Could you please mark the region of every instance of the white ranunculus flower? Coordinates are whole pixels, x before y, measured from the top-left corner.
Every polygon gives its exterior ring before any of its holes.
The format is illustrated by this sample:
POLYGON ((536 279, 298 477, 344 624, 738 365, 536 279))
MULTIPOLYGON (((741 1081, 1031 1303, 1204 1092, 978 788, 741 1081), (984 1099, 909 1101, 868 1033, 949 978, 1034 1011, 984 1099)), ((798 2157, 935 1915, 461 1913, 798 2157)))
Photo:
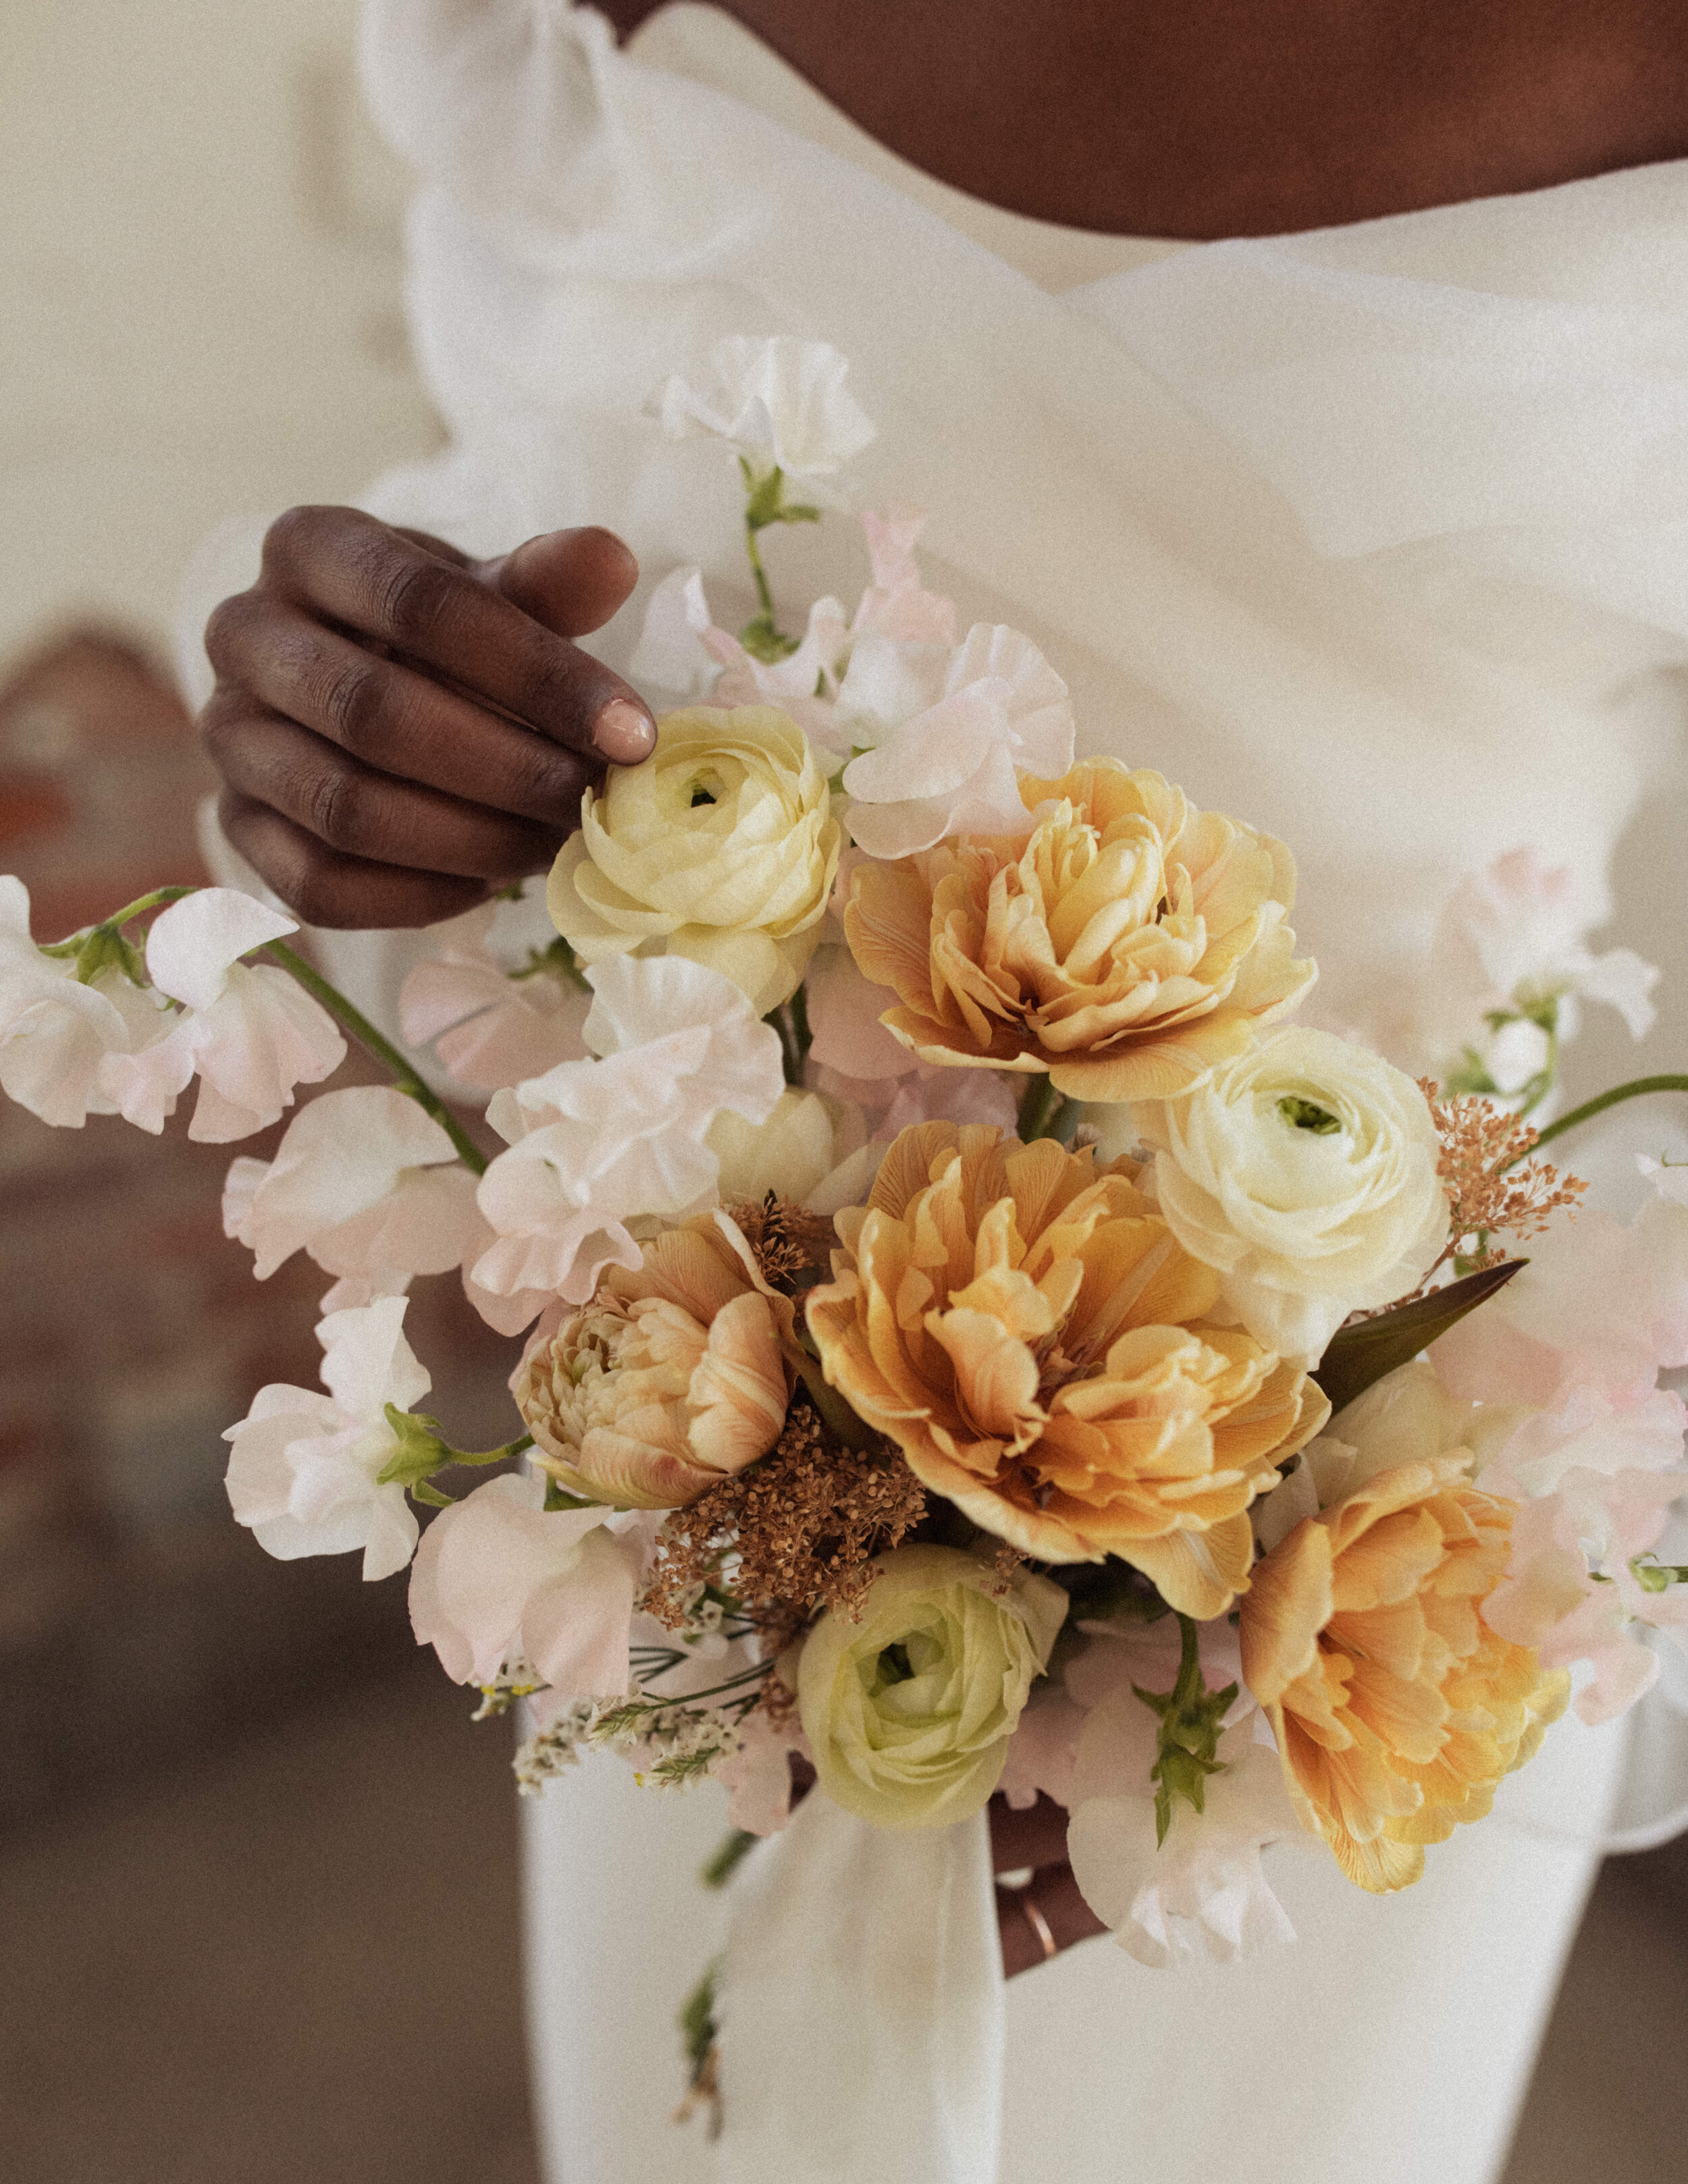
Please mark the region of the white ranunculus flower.
POLYGON ((705 434, 719 437, 765 467, 778 467, 795 480, 832 478, 876 436, 875 428, 844 387, 849 359, 828 343, 789 337, 740 337, 725 338, 714 346, 709 359, 712 376, 700 390, 677 374, 666 382, 655 405, 670 438, 705 434))
POLYGON ((652 756, 635 767, 610 767, 603 792, 584 798, 582 827, 558 855, 547 899, 554 922, 585 964, 635 951, 687 957, 732 978, 764 1016, 794 992, 816 947, 843 843, 825 776, 800 728, 781 711, 754 705, 730 710, 697 707, 665 716, 652 756))
POLYGON ((723 1202, 761 1199, 769 1190, 794 1204, 806 1205, 847 1167, 850 1176, 858 1172, 855 1158, 866 1148, 866 1129, 861 1109, 850 1102, 827 1098, 814 1092, 787 1089, 767 1121, 755 1126, 731 1112, 722 1112, 710 1127, 705 1142, 721 1161, 719 1190, 723 1202))
POLYGON ((370 1306, 330 1313, 316 1329, 326 1351, 320 1373, 328 1394, 275 1383, 259 1390, 248 1417, 225 1434, 231 1446, 226 1485, 234 1516, 270 1554, 281 1560, 363 1549, 365 1580, 383 1578, 405 1565, 415 1549, 419 1529, 402 1484, 378 1480, 399 1442, 384 1412, 387 1403, 408 1412, 428 1392, 432 1379, 414 1356, 402 1331, 406 1300, 388 1296, 370 1306))
POLYGON ((1155 1193, 1179 1243, 1221 1275, 1223 1301, 1252 1336, 1289 1358, 1316 1359, 1351 1309, 1381 1306, 1415 1288, 1447 1240, 1448 1206, 1437 1173, 1439 1144, 1425 1098, 1412 1080, 1368 1050, 1324 1032, 1290 1026, 1268 1034, 1256 1047, 1217 1067, 1195 1091, 1177 1101, 1138 1103, 1133 1114, 1145 1142, 1154 1149, 1155 1193))
POLYGON ((1048 1579, 1021 1573, 1006 1581, 972 1555, 938 1546, 901 1546, 883 1558, 857 1621, 828 1612, 804 1641, 798 1672, 799 1711, 823 1791, 843 1808, 881 1826, 903 1830, 950 1824, 981 1810, 1001 1776, 1011 1736, 1035 1678, 1045 1668, 1067 1612, 1067 1596, 1048 1579))

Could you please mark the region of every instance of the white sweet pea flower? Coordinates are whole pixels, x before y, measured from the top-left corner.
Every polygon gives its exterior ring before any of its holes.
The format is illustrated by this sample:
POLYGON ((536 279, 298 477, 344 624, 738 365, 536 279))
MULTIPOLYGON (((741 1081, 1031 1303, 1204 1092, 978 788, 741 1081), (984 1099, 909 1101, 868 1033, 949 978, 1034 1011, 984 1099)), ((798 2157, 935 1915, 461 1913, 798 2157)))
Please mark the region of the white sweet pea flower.
POLYGON ((793 478, 808 481, 833 477, 876 437, 874 427, 844 387, 849 359, 830 344, 789 337, 731 337, 715 344, 709 359, 711 375, 699 390, 678 374, 667 380, 654 405, 671 439, 705 434, 719 437, 762 467, 777 467, 793 478))
POLYGON ((402 1331, 406 1300, 389 1296, 367 1306, 330 1313, 316 1329, 326 1352, 320 1373, 327 1395, 276 1383, 259 1390, 247 1418, 224 1435, 232 1446, 226 1484, 236 1521, 251 1529, 261 1546, 280 1560, 363 1549, 365 1580, 380 1580, 404 1567, 415 1550, 419 1529, 402 1484, 376 1482, 400 1444, 384 1413, 387 1404, 408 1412, 428 1392, 432 1379, 413 1355, 402 1331))
POLYGON ((417 965, 404 981, 399 997, 400 1034, 409 1047, 432 1045, 441 1063, 461 1084, 489 1092, 509 1088, 583 1052, 581 1031, 592 998, 564 968, 544 960, 558 938, 545 911, 543 888, 518 901, 482 905, 438 928, 441 952, 417 965))
POLYGON ((1688 1162, 1657 1161, 1645 1154, 1636 1154, 1637 1170, 1649 1180, 1658 1197, 1680 1206, 1688 1207, 1688 1162))
POLYGON ((850 628, 853 638, 873 635, 904 644, 942 647, 947 654, 955 648, 955 609, 952 600, 923 588, 913 552, 928 519, 928 510, 910 504, 894 504, 881 510, 865 510, 861 517, 870 560, 871 583, 862 595, 850 628))
MULTIPOLYGON (((1154 1626, 1100 1639, 1067 1670, 1068 1691, 1089 1709, 1078 1736, 1071 1791, 1068 1852, 1081 1892, 1123 1951, 1151 1968, 1197 1960, 1234 1961, 1295 1934, 1265 1876, 1260 1854, 1264 1845, 1302 1833, 1285 1790, 1278 1755, 1245 1690, 1228 1713, 1214 1750, 1223 1770, 1206 1778, 1202 1813, 1176 1799, 1165 1841, 1157 1847, 1154 1784, 1149 1775, 1157 1753, 1159 1718, 1132 1691, 1134 1682, 1151 1691, 1170 1691, 1178 1670, 1177 1636, 1154 1626)), ((1222 1624, 1201 1627, 1203 1674, 1211 1690, 1240 1679, 1234 1632, 1222 1624)))
POLYGON ((103 1088, 101 1072, 108 1056, 130 1054, 164 1035, 170 1026, 159 995, 136 986, 115 964, 86 984, 79 982, 75 958, 46 956, 31 939, 29 894, 21 880, 0 875, 0 1090, 41 1119, 57 1127, 81 1128, 89 1113, 115 1114, 118 1104, 103 1088))
POLYGON ((1627 947, 1594 956, 1582 939, 1587 919, 1579 905, 1574 875, 1568 868, 1548 869, 1528 846, 1505 854, 1485 871, 1462 881, 1443 909, 1431 949, 1432 1013, 1440 1045, 1465 1054, 1463 1075, 1479 1072, 1503 1097, 1515 1097, 1550 1071, 1553 1056, 1549 1024, 1561 1043, 1576 1036, 1584 1000, 1615 1007, 1636 1039, 1644 1037, 1657 1017, 1651 994, 1661 973, 1627 947))
POLYGON ((419 1644, 432 1645, 452 1680, 489 1688, 502 1682, 543 1684, 567 1695, 598 1698, 621 1697, 630 1686, 629 1644, 634 1599, 643 1557, 644 1533, 604 1507, 546 1513, 544 1479, 505 1474, 493 1479, 433 1518, 416 1556, 409 1593, 412 1624, 419 1644))
POLYGON ((1449 1206, 1438 1176, 1439 1143, 1425 1097, 1412 1080, 1369 1050, 1325 1032, 1293 1026, 1270 1032, 1254 1048, 1218 1066, 1192 1092, 1177 1100, 1137 1103, 1132 1115, 1146 1143, 1155 1148, 1154 1184, 1161 1208, 1183 1247, 1220 1274, 1223 1301, 1256 1340, 1285 1357, 1316 1360, 1351 1309, 1379 1307, 1414 1290, 1447 1241, 1449 1206))
POLYGON ((443 1273, 479 1256, 491 1235, 476 1203, 476 1179, 462 1165, 446 1131, 413 1100, 391 1087, 358 1087, 328 1092, 309 1103, 290 1124, 270 1163, 239 1157, 231 1166, 223 1198, 224 1231, 254 1251, 254 1277, 264 1280, 298 1249, 341 1280, 325 1303, 326 1311, 405 1291, 414 1276, 443 1273))
POLYGON ((604 1059, 565 1062, 539 1078, 495 1095, 487 1112, 510 1149, 493 1161, 478 1188, 478 1203, 496 1238, 471 1270, 473 1281, 531 1318, 555 1295, 577 1305, 588 1301, 606 1265, 638 1268, 641 1253, 626 1223, 641 1216, 680 1217, 713 1201, 720 1162, 704 1140, 716 1115, 726 1108, 754 1124, 767 1120, 784 1089, 778 1035, 757 1021, 740 989, 722 975, 680 956, 645 959, 615 955, 587 971, 596 997, 584 1027, 585 1041, 604 1059))
POLYGON ((866 636, 855 645, 839 694, 838 710, 855 743, 872 745, 844 770, 843 784, 852 800, 847 821, 856 844, 877 858, 896 859, 928 848, 950 833, 1027 836, 1033 820, 1019 792, 1019 773, 1051 780, 1064 774, 1072 763, 1074 722, 1068 688, 1029 639, 1006 627, 978 624, 942 665, 939 686, 933 691, 935 649, 866 636))
POLYGON ((209 887, 164 909, 151 926, 146 949, 147 969, 157 990, 184 1006, 165 1037, 135 1054, 110 1056, 101 1071, 101 1084, 127 1120, 156 1134, 196 1072, 202 1082, 188 1136, 218 1144, 248 1136, 278 1120, 298 1083, 315 1083, 330 1075, 345 1056, 345 1042, 326 1011, 279 967, 240 962, 242 955, 298 928, 294 921, 237 890, 209 887))

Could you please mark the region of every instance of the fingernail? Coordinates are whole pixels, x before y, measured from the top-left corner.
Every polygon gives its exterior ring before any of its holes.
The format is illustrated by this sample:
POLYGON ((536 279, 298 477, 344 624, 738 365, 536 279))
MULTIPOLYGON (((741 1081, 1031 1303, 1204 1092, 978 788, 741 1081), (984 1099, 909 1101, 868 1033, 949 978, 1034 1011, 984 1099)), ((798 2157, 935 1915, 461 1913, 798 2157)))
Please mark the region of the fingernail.
POLYGON ((626 699, 616 699, 608 703, 597 716, 593 730, 593 746, 610 763, 624 765, 638 764, 649 756, 655 745, 655 723, 643 710, 626 699))

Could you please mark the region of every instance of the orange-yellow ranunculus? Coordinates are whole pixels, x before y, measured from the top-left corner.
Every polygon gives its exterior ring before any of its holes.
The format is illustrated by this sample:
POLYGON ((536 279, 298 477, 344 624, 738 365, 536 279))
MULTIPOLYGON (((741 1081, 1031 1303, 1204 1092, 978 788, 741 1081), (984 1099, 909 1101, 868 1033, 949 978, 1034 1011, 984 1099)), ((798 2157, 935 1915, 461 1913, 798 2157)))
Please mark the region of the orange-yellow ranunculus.
POLYGON ((1241 1615, 1244 1677, 1271 1719, 1291 1795, 1306 1825, 1325 1838, 1348 1877, 1375 1893, 1400 1889, 1420 1877, 1425 1844, 1446 1840, 1456 1825, 1486 1815, 1500 1779, 1530 1757, 1568 1695, 1565 1674, 1545 1673, 1535 1651, 1498 1637, 1483 1620, 1480 1608, 1507 1568, 1515 1505, 1470 1485, 1468 1455, 1458 1451, 1382 1470, 1326 1513, 1304 1519, 1256 1566, 1241 1615))
POLYGON ((845 933, 863 974, 899 996, 881 1021, 922 1059, 941 1064, 1048 1072, 1058 1092, 1095 1102, 1175 1097, 1299 1000, 1313 981, 1314 965, 1293 958, 1294 861, 1281 843, 1215 813, 1197 812, 1161 775, 1102 759, 1081 763, 1058 781, 1022 781, 1027 807, 1048 806, 1027 839, 955 838, 891 864, 865 861, 853 872, 845 933))
POLYGON ((1329 1415, 1318 1388, 1240 1330, 1210 1324, 1217 1277, 1186 1254, 1137 1189, 1129 1161, 1104 1169, 1046 1139, 1027 1146, 991 1128, 929 1123, 906 1128, 889 1148, 866 1206, 838 1214, 833 1283, 811 1293, 807 1317, 828 1378, 865 1420, 899 1444, 916 1476, 981 1524, 1038 1558, 1062 1563, 1117 1554, 1147 1574, 1174 1607, 1195 1616, 1217 1615, 1245 1585, 1253 1548, 1247 1507, 1329 1415))
POLYGON ((783 1430, 794 1377, 792 1303, 766 1286, 738 1228, 725 1215, 709 1215, 665 1233, 644 1246, 639 1270, 612 1269, 590 1306, 573 1313, 528 1356, 516 1381, 516 1402, 536 1440, 536 1462, 571 1490, 625 1507, 665 1508, 682 1506, 769 1451, 783 1430))

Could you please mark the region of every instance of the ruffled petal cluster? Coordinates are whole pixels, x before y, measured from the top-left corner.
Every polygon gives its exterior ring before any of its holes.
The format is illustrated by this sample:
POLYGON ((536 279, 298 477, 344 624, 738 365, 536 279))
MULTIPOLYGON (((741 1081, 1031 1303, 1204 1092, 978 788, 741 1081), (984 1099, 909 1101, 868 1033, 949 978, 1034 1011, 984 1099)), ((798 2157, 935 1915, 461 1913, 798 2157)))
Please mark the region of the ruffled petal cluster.
POLYGON ((782 712, 763 705, 727 710, 699 707, 666 716, 659 724, 655 753, 639 766, 610 769, 602 793, 586 793, 580 829, 560 853, 547 892, 554 924, 585 964, 636 950, 685 956, 730 977, 764 1015, 795 989, 816 945, 843 841, 825 777, 800 728, 782 712))
POLYGON ((114 1061, 164 1038, 171 1023, 159 995, 136 985, 114 965, 86 984, 79 980, 74 957, 46 956, 30 937, 30 898, 23 883, 12 875, 0 876, 0 1090, 39 1118, 57 1127, 82 1127, 89 1114, 115 1114, 120 1103, 109 1081, 114 1061))
POLYGON ((991 1128, 931 1123, 906 1129, 889 1150, 866 1205, 840 1212, 833 1283, 811 1293, 807 1318, 830 1380, 868 1423, 898 1443, 917 1476, 980 1524, 1039 1559, 1067 1563, 1117 1554, 1148 1574, 1174 1607, 1204 1618, 1223 1613, 1249 1580, 1251 1502, 1277 1483, 1278 1467, 1321 1428, 1329 1407, 1312 1381, 1240 1329, 1212 1324, 1217 1278, 1188 1255, 1139 1190, 1128 1161, 1104 1169, 1048 1140, 1025 1146, 991 1128))
POLYGON ((1446 1840, 1457 1825, 1486 1816, 1500 1780, 1530 1757, 1568 1697, 1568 1676, 1545 1669, 1535 1651, 1497 1635, 1482 1614, 1507 1566, 1516 1505, 1471 1485, 1469 1451, 1460 1450, 1381 1470, 1323 1513, 1303 1519, 1256 1567, 1241 1611, 1243 1674, 1273 1725, 1290 1794, 1306 1824, 1324 1837, 1348 1877, 1374 1893, 1400 1890, 1421 1876, 1425 1845, 1446 1840))
POLYGON ((624 1507, 677 1507, 768 1452, 783 1429, 794 1376, 792 1302, 768 1288, 737 1225, 720 1213, 695 1219, 647 1243, 638 1269, 610 1271, 593 1302, 534 1342, 514 1381, 517 1406, 535 1438, 538 1463, 571 1491, 624 1507))
POLYGON ((1160 775, 1096 759, 1055 780, 1022 779, 1019 790, 1033 820, 1028 838, 957 838, 892 864, 864 863, 854 871, 844 928, 856 962, 870 982, 894 989, 899 1001, 882 1020, 919 1057, 944 1065, 1048 1072, 1056 1089, 1075 1098, 1106 1101, 1176 1097, 1298 1001, 1313 982, 1314 966, 1293 956, 1294 861, 1280 843, 1219 815, 1197 811, 1160 775))

